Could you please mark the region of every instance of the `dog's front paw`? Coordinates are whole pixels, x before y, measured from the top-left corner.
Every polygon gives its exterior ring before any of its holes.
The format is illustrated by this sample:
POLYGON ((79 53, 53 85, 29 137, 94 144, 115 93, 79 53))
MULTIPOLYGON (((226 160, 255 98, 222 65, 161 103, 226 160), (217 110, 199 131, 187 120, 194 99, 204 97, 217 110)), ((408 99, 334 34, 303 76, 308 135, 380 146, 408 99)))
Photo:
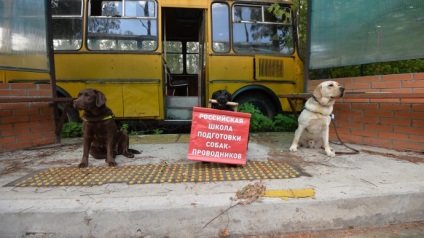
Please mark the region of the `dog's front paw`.
POLYGON ((84 168, 88 167, 88 164, 84 162, 82 162, 77 166, 80 168, 84 168))
POLYGON ((297 146, 293 145, 292 145, 289 150, 292 152, 297 152, 297 146))
POLYGON ((327 156, 331 157, 335 157, 336 153, 335 155, 335 151, 334 153, 331 149, 326 149, 325 151, 327 156))
POLYGON ((107 162, 109 167, 116 167, 117 165, 118 164, 114 161, 109 161, 111 162, 107 162))
POLYGON ((134 158, 134 154, 129 152, 125 153, 123 153, 124 156, 128 158, 134 158))

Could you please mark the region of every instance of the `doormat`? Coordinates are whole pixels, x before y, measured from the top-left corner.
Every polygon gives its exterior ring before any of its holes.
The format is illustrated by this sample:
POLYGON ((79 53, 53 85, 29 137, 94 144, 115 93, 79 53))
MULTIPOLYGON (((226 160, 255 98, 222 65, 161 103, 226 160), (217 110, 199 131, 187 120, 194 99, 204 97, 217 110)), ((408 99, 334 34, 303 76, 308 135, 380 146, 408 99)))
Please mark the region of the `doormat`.
POLYGON ((173 164, 146 165, 114 167, 91 166, 87 168, 67 167, 50 168, 38 171, 10 183, 4 186, 25 187, 40 187, 63 186, 90 186, 101 185, 111 183, 142 184, 174 183, 191 182, 208 182, 269 179, 286 179, 295 178, 303 175, 307 175, 298 168, 290 164, 271 161, 262 162, 256 161, 248 161, 245 166, 210 163, 173 164))

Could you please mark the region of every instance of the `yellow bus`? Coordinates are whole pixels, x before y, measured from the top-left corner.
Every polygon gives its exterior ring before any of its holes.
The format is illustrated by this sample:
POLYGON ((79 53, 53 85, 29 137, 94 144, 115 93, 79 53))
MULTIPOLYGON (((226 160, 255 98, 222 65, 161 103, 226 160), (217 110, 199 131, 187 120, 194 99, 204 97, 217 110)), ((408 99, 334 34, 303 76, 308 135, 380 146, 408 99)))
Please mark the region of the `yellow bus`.
MULTIPOLYGON (((52 8, 52 25, 57 91, 59 97, 76 97, 79 90, 86 88, 96 88, 102 91, 108 99, 107 104, 113 111, 117 119, 150 119, 168 122, 190 121, 193 106, 206 107, 213 91, 225 89, 232 93, 234 101, 240 104, 250 102, 270 118, 290 108, 286 102, 278 98, 277 94, 304 92, 303 64, 298 54, 296 15, 292 2, 288 0, 106 0, 51 0, 52 8), (277 2, 281 13, 277 15, 268 9, 277 2)), ((0 81, 11 83, 49 83, 49 75, 43 73, 11 71, 0 71, 0 81)), ((79 113, 71 110, 68 114, 68 121, 79 121, 79 113)))

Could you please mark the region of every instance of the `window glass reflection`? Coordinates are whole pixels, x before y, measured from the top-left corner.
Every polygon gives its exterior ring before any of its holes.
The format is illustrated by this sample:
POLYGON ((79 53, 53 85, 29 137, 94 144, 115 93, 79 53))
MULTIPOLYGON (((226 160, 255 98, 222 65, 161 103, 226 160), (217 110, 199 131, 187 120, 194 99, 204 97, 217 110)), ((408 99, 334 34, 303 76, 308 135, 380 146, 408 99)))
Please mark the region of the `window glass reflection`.
POLYGON ((234 13, 233 17, 233 21, 238 22, 242 21, 246 21, 255 22, 262 21, 262 7, 260 6, 235 6, 234 9, 233 13, 234 13))
POLYGON ((134 17, 156 17, 156 11, 155 2, 149 1, 126 1, 125 4, 125 16, 134 17))
POLYGON ((293 33, 291 23, 291 13, 290 8, 281 6, 282 14, 277 16, 268 10, 270 5, 248 5, 236 4, 232 9, 233 22, 232 24, 233 48, 236 53, 280 53, 289 54, 294 51, 293 33))
POLYGON ((183 46, 182 42, 178 41, 166 41, 168 42, 164 42, 164 49, 166 53, 166 57, 165 59, 170 70, 172 74, 182 74, 183 72, 183 46))
POLYGON ((133 51, 137 50, 150 51, 157 49, 157 13, 157 6, 155 1, 134 1, 130 0, 116 1, 107 1, 91 0, 90 15, 88 19, 88 34, 87 47, 91 50, 112 50, 133 51))
POLYGON ((53 42, 54 50, 77 50, 81 48, 82 44, 82 0, 52 0, 52 22, 53 42))
POLYGON ((52 16, 56 15, 69 16, 73 15, 77 16, 81 16, 82 12, 82 0, 52 0, 51 5, 52 3, 52 16))
POLYGON ((186 58, 186 65, 187 69, 186 70, 188 74, 196 74, 198 73, 199 57, 199 43, 197 42, 187 42, 186 45, 186 53, 187 51, 186 58))
POLYGON ((230 48, 230 44, 229 23, 229 8, 227 4, 221 3, 214 3, 212 6, 212 47, 215 52, 229 52, 230 48))

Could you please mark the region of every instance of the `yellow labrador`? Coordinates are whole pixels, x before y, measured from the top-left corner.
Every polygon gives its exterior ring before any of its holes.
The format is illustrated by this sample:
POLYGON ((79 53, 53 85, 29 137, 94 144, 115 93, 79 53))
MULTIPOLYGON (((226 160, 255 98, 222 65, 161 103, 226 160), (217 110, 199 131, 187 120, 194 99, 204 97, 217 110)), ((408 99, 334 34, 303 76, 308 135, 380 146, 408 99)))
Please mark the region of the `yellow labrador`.
POLYGON ((306 101, 304 108, 298 119, 298 127, 295 133, 294 139, 290 148, 290 151, 295 152, 299 144, 304 147, 317 148, 323 147, 326 153, 326 155, 331 157, 335 156, 335 152, 333 152, 329 145, 329 127, 331 120, 330 116, 333 110, 333 106, 337 98, 341 98, 344 94, 344 88, 334 81, 325 81, 318 85, 313 92, 313 96, 306 101))

